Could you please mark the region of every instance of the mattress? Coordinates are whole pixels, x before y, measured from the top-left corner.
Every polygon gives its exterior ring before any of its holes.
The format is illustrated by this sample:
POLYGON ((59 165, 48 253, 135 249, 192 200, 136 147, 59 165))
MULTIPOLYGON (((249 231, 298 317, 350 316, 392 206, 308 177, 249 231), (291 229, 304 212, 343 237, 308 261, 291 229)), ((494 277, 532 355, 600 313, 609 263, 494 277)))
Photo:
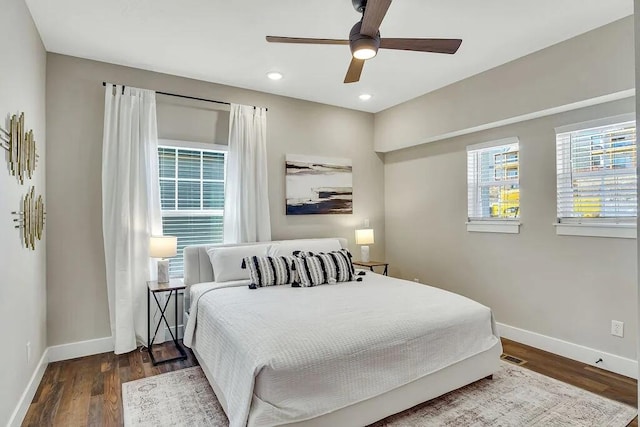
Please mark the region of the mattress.
POLYGON ((351 282, 307 288, 280 286, 250 290, 244 282, 199 284, 193 287, 191 314, 185 333, 185 344, 195 348, 215 380, 232 427, 250 425, 279 425, 311 419, 382 394, 490 349, 498 340, 490 309, 465 297, 432 287, 368 272, 362 282, 351 282))

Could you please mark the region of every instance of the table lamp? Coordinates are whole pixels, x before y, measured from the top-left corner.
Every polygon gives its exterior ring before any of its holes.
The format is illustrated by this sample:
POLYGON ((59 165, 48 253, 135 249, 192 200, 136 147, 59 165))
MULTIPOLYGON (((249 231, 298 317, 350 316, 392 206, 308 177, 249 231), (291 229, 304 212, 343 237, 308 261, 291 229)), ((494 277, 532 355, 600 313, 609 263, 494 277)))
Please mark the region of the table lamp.
POLYGON ((177 237, 173 236, 151 236, 149 250, 150 257, 155 258, 160 258, 157 263, 158 267, 157 278, 158 283, 165 283, 169 282, 169 260, 164 258, 172 257, 177 254, 177 237))
POLYGON ((362 229, 356 230, 356 244, 361 245, 361 261, 366 262, 370 262, 369 253, 369 244, 374 244, 374 230, 369 228, 367 229, 362 229))

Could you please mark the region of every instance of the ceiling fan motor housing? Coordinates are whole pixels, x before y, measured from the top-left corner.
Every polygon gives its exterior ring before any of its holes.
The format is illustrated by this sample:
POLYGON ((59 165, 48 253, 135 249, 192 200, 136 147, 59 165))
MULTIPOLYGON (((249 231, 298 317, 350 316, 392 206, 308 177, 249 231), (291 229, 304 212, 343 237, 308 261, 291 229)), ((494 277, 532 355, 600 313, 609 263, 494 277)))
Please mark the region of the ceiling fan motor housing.
POLYGON ((352 0, 352 3, 355 10, 359 13, 363 13, 366 6, 367 0, 352 0))
POLYGON ((377 52, 380 46, 380 34, 379 31, 375 38, 370 37, 366 35, 361 34, 362 21, 360 21, 352 27, 349 38, 350 42, 350 46, 352 54, 361 49, 367 48, 373 50, 377 52))

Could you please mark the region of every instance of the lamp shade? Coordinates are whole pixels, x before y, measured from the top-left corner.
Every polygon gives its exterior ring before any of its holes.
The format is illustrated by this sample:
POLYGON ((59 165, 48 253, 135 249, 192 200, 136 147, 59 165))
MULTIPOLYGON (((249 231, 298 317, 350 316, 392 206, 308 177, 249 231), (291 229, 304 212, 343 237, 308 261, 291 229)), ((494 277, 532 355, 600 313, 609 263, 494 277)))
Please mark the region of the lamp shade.
POLYGON ((356 244, 359 245, 363 245, 374 244, 374 230, 372 229, 358 229, 360 230, 356 230, 356 244))
POLYGON ((149 253, 151 258, 161 258, 172 257, 177 254, 177 237, 173 236, 152 236, 150 239, 149 253))

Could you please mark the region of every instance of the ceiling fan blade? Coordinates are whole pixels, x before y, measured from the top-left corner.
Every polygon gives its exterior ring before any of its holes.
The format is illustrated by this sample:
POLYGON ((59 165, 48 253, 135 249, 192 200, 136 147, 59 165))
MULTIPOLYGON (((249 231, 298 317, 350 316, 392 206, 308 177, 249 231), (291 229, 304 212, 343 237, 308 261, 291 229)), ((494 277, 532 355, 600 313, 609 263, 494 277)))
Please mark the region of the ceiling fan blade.
POLYGON ((386 39, 381 39, 380 48, 389 49, 414 51, 452 54, 456 53, 462 42, 462 39, 428 39, 396 38, 384 38, 386 39))
POLYGON ((360 78, 363 68, 365 61, 356 58, 352 58, 350 65, 345 78, 344 83, 350 83, 359 82, 360 78))
POLYGON ((325 39, 303 38, 286 37, 270 36, 266 36, 266 41, 273 43, 281 43, 304 44, 310 44, 333 45, 349 45, 349 40, 333 39, 325 39))
POLYGON ((378 33, 381 24, 391 4, 392 0, 368 0, 366 4, 365 10, 360 33, 371 37, 376 37, 378 33))

